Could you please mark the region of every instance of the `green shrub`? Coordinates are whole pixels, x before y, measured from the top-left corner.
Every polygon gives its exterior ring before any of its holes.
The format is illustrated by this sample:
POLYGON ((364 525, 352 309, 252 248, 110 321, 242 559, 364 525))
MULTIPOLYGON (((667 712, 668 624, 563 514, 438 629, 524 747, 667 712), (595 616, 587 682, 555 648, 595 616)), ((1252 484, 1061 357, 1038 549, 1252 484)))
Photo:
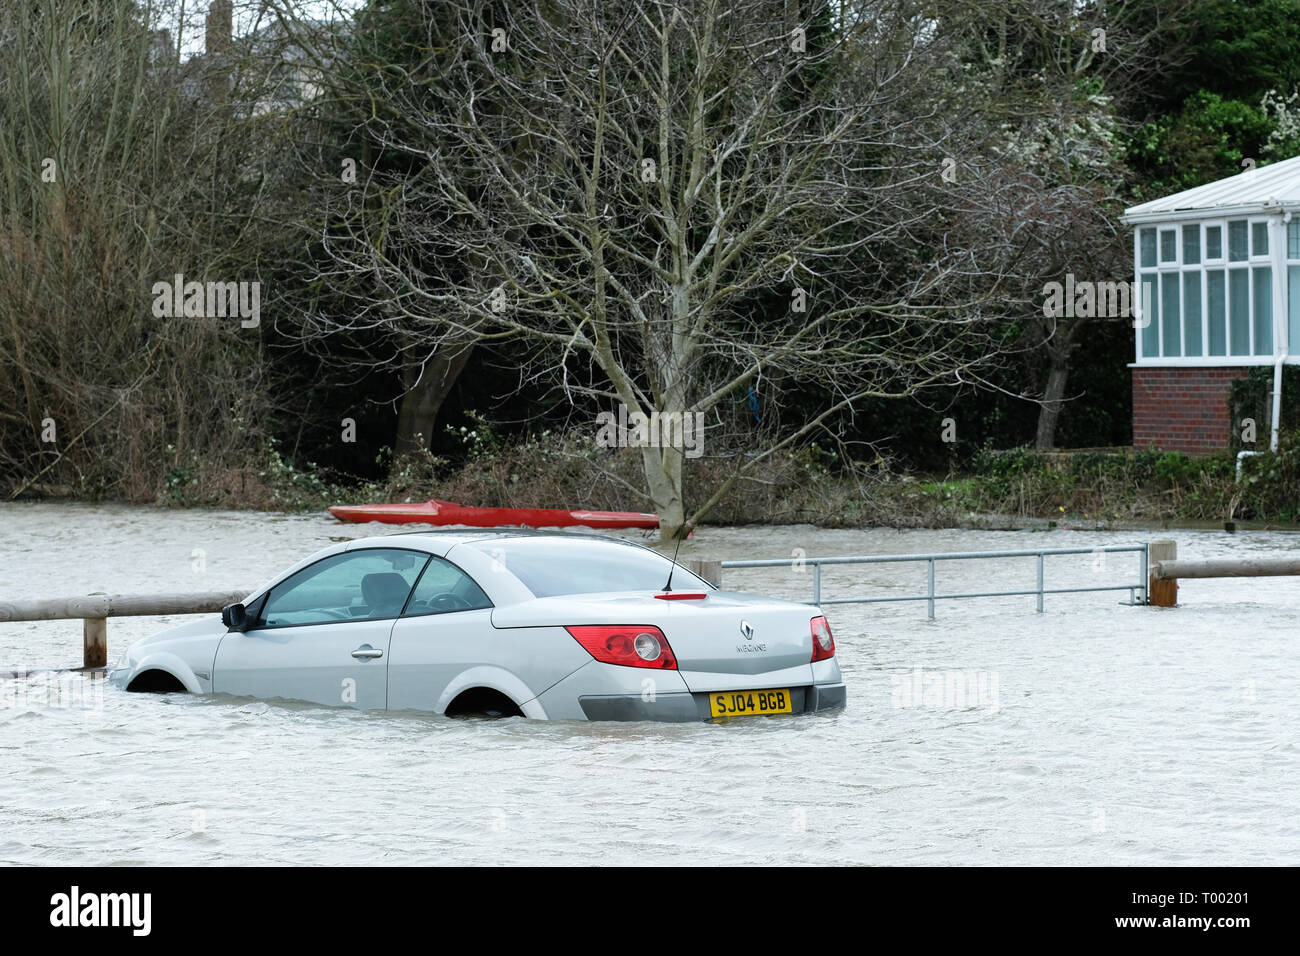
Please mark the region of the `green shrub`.
POLYGON ((1244 459, 1239 487, 1241 501, 1239 517, 1290 522, 1300 519, 1300 432, 1289 430, 1280 433, 1277 453, 1267 452, 1244 459))
POLYGON ((1169 451, 1160 456, 1156 461, 1154 469, 1156 476, 1171 484, 1179 484, 1187 481, 1200 471, 1194 460, 1180 451, 1169 451))

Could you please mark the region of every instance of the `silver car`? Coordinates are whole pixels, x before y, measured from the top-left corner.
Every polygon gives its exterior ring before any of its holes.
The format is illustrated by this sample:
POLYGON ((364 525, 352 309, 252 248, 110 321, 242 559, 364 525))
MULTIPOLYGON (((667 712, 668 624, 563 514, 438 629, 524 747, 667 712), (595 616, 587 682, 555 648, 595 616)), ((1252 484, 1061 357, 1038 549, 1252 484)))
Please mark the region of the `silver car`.
POLYGON ((451 715, 508 715, 544 719, 691 721, 810 712, 844 706, 846 695, 827 618, 814 606, 719 590, 652 549, 599 535, 505 531, 455 531, 396 534, 350 541, 319 551, 215 617, 196 621, 135 642, 108 674, 113 684, 130 691, 180 691, 301 700, 336 706, 419 710, 451 715))

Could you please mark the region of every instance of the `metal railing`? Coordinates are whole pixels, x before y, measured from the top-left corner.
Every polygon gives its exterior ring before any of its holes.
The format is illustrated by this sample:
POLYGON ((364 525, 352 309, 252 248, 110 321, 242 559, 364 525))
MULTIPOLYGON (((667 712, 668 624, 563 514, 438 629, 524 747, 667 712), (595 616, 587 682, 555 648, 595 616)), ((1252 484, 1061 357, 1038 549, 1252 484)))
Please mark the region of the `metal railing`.
POLYGON ((726 560, 719 562, 723 569, 812 566, 812 603, 820 606, 836 604, 927 601, 929 619, 935 618, 935 601, 969 598, 1036 595, 1038 613, 1044 610, 1044 595, 1129 590, 1129 605, 1146 604, 1148 599, 1148 542, 1135 545, 1050 549, 838 557, 759 560, 726 560), (903 563, 924 561, 927 566, 927 586, 925 594, 879 597, 822 598, 821 568, 826 565, 903 563), (969 592, 946 594, 936 592, 936 563, 940 561, 1015 558, 1036 557, 1036 587, 1027 589, 969 592), (1095 555, 1104 553, 1137 553, 1140 561, 1138 583, 1064 588, 1045 588, 1045 557, 1055 555, 1095 555))

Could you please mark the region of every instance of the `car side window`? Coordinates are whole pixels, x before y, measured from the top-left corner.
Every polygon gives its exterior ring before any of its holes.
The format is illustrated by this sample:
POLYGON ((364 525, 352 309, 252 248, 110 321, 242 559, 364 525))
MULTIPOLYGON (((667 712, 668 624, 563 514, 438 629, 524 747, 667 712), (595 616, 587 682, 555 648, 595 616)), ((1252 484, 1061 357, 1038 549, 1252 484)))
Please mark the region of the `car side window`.
POLYGON ((301 570, 271 589, 260 616, 260 626, 270 628, 353 620, 394 618, 399 615, 429 556, 420 552, 402 549, 365 549, 331 556, 301 570))
POLYGON ((404 617, 489 608, 493 606, 490 600, 473 579, 457 566, 444 559, 432 557, 418 582, 404 613, 404 617))

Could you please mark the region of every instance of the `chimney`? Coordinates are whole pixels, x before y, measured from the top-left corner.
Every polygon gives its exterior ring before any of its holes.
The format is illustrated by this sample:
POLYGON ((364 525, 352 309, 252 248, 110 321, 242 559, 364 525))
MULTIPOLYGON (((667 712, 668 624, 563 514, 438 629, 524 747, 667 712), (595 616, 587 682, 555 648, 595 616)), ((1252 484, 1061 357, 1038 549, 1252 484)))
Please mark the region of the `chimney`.
POLYGON ((205 20, 205 53, 209 55, 226 53, 229 49, 232 41, 232 0, 212 0, 205 20))

